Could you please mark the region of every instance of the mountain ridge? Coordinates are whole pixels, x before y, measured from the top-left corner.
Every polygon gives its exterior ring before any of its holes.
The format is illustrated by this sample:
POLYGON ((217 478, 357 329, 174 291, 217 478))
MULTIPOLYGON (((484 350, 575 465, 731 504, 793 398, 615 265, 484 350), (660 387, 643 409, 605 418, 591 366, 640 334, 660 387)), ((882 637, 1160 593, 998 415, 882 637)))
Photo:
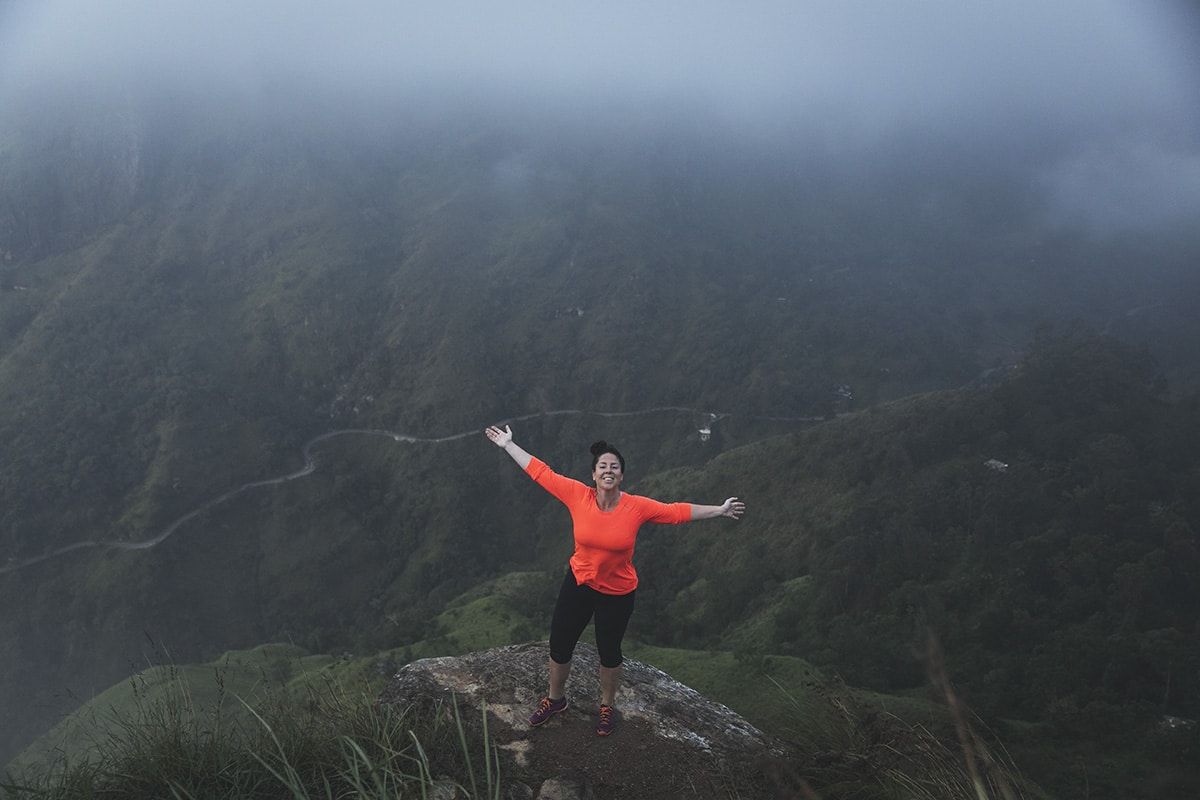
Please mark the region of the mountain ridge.
MULTIPOLYGON (((752 537, 648 535, 638 554, 648 580, 638 623, 662 644, 727 645, 749 658, 800 650, 866 686, 912 689, 925 673, 911 652, 923 623, 950 631, 948 664, 987 710, 1043 674, 1022 708, 1081 728, 1084 716, 1140 713, 1195 651, 1187 585, 1197 512, 1188 495, 1196 425, 1187 375, 1195 375, 1191 277, 1173 272, 1191 240, 1111 239, 1033 224, 1027 204, 978 200, 991 177, 1012 188, 1001 164, 942 187, 948 173, 863 163, 816 168, 822 153, 735 142, 728 129, 666 125, 651 115, 588 132, 586 120, 531 126, 511 115, 430 121, 395 107, 365 130, 356 116, 321 122, 210 117, 183 99, 158 116, 132 106, 126 123, 99 98, 90 117, 5 116, 0 159, 0 551, 11 564, 84 540, 144 541, 221 493, 300 470, 303 444, 332 429, 357 428, 445 436, 520 417, 519 439, 567 474, 582 475, 587 442, 612 437, 631 455, 638 492, 705 502, 737 492, 758 508, 752 537), (1078 675, 1057 662, 1074 647, 1107 667, 1054 704, 1045 699, 1078 675), (551 417, 559 408, 629 412, 659 406, 698 410, 657 418, 551 417), (981 393, 954 392, 984 370, 1022 364, 1001 385, 981 393), (1000 644, 1047 642, 1031 672, 1000 644), (1055 645, 1046 609, 1061 611, 1076 640, 1055 645), (785 419, 832 418, 815 433, 787 434, 785 419), (971 561, 984 553, 1002 568, 989 575, 971 561), (970 214, 934 213, 975 197, 970 214), (993 457, 1012 466, 1003 476, 982 465, 993 457), (1104 643, 1109 623, 1126 639, 1104 643)), ((145 632, 172 631, 185 662, 265 641, 296 640, 317 653, 422 640, 443 605, 496 572, 557 566, 569 551, 560 517, 522 477, 470 436, 431 451, 378 438, 368 442, 326 441, 316 454, 322 467, 304 481, 231 498, 152 551, 75 553, 0 576, 6 607, 23 609, 0 627, 11 660, 3 670, 10 751, 68 709, 93 681, 106 686, 143 658, 145 632)))

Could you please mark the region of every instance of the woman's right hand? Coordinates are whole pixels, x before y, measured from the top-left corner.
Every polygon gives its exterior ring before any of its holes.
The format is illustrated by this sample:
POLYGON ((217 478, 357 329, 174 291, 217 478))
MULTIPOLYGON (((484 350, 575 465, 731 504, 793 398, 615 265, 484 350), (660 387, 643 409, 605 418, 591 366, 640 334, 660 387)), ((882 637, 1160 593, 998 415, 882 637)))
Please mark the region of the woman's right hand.
POLYGON ((504 448, 507 444, 513 440, 513 435, 510 426, 506 425, 503 430, 496 426, 488 427, 485 432, 488 438, 500 448, 504 448))

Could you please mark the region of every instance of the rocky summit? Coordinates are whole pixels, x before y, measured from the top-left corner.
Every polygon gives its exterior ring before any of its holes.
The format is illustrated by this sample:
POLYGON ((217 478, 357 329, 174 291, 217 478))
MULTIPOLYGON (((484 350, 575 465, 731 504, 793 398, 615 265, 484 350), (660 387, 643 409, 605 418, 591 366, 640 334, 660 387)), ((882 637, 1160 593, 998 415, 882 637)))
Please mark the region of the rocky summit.
POLYGON ((380 694, 380 705, 400 710, 414 707, 446 714, 457 712, 473 741, 481 741, 484 718, 500 766, 502 797, 559 800, 616 798, 773 797, 778 787, 770 767, 784 748, 727 707, 710 700, 655 667, 626 658, 622 683, 616 699, 617 725, 615 735, 600 738, 595 730, 600 695, 597 652, 591 645, 579 644, 566 694, 571 706, 539 728, 531 728, 527 719, 547 690, 549 646, 543 642, 500 647, 461 656, 424 659, 405 665, 380 694))

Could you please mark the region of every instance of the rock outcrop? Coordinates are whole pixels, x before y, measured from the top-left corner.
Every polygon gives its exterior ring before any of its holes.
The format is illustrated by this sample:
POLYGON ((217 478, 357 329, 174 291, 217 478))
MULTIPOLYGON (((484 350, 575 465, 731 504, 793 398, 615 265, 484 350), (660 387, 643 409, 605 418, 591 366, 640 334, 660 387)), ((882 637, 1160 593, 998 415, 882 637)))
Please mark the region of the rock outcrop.
POLYGON ((765 766, 782 755, 784 748, 729 709, 708 699, 654 667, 626 658, 621 688, 617 696, 618 728, 613 736, 600 737, 594 732, 599 699, 598 660, 594 646, 579 644, 567 693, 571 706, 538 729, 530 728, 527 718, 546 691, 548 646, 542 642, 496 648, 463 656, 426 659, 405 665, 381 694, 379 703, 400 709, 437 700, 457 702, 461 719, 482 721, 486 706, 488 733, 500 754, 506 796, 533 798, 667 798, 737 796, 745 798, 773 796, 766 783, 765 766))

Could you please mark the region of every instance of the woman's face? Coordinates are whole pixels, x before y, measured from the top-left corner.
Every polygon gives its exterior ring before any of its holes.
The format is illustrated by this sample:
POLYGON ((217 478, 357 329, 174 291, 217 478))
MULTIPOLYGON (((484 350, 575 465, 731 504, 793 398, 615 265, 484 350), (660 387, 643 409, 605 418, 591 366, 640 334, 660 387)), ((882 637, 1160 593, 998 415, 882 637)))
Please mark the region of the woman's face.
POLYGON ((597 488, 607 490, 616 489, 620 486, 623 476, 620 462, 616 455, 609 453, 599 455, 593 473, 593 479, 597 488))

